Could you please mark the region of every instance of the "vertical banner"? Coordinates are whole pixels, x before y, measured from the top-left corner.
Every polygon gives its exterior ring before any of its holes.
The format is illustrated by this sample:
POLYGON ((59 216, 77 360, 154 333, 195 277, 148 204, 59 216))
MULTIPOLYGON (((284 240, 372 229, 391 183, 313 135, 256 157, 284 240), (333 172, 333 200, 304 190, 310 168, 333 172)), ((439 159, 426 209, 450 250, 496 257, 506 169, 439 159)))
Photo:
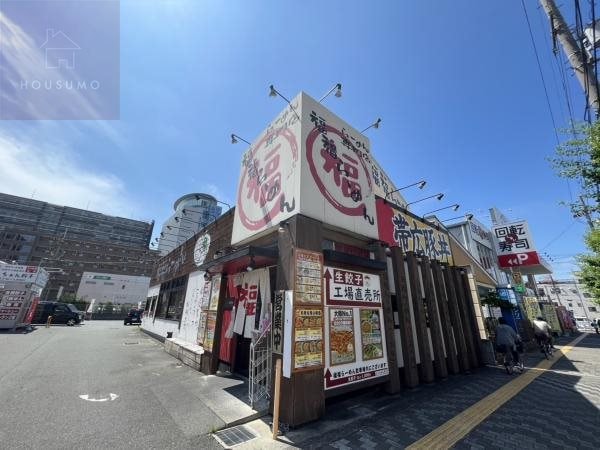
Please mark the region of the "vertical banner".
POLYGON ((208 312, 206 319, 206 330, 204 342, 204 349, 208 351, 212 351, 213 347, 216 325, 216 320, 217 312, 208 312))
POLYGON ((291 377, 292 356, 292 342, 293 326, 294 300, 293 291, 285 291, 284 304, 284 314, 283 337, 284 344, 283 345, 283 362, 282 366, 283 368, 282 373, 284 377, 289 378, 291 377))
POLYGON ((272 333, 273 353, 281 355, 283 354, 283 341, 284 309, 284 301, 285 291, 281 290, 275 292, 274 300, 272 305, 273 309, 272 333))

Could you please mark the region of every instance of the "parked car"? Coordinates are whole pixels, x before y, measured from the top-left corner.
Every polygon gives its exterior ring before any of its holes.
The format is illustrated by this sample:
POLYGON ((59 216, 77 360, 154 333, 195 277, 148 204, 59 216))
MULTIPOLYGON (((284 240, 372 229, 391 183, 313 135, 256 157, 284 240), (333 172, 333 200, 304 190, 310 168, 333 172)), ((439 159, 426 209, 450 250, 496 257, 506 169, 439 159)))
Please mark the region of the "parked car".
POLYGON ((32 319, 32 323, 37 324, 42 324, 47 322, 49 316, 52 316, 52 324, 64 324, 71 326, 82 323, 84 319, 84 313, 71 304, 52 301, 42 301, 38 303, 32 319))
POLYGON ((131 309, 124 320, 124 325, 126 325, 141 324, 142 320, 142 318, 143 310, 133 309, 131 309))

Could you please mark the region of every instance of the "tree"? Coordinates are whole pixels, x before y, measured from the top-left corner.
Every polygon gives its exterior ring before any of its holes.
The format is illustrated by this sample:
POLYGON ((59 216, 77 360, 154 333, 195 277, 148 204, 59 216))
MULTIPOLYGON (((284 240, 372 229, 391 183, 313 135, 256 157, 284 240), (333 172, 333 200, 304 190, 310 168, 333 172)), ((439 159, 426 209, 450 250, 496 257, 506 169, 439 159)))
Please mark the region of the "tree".
POLYGON ((578 256, 580 271, 577 276, 593 296, 595 303, 600 304, 600 230, 596 229, 597 220, 600 212, 600 121, 592 124, 580 124, 575 126, 569 131, 573 134, 573 138, 558 146, 555 157, 550 159, 555 170, 560 177, 577 180, 581 185, 581 193, 578 200, 568 204, 574 217, 586 217, 590 229, 584 238, 590 253, 578 256))
POLYGON ((587 123, 575 125, 569 131, 573 136, 573 138, 557 146, 556 155, 550 161, 558 176, 578 181, 581 185, 581 191, 580 198, 568 204, 574 217, 581 217, 589 215, 590 228, 594 227, 595 220, 600 212, 600 121, 592 124, 587 123))
POLYGON ((584 284, 593 297, 593 301, 600 306, 600 230, 596 229, 591 231, 585 236, 586 245, 593 252, 589 254, 579 255, 578 259, 580 266, 578 277, 582 284, 584 284))

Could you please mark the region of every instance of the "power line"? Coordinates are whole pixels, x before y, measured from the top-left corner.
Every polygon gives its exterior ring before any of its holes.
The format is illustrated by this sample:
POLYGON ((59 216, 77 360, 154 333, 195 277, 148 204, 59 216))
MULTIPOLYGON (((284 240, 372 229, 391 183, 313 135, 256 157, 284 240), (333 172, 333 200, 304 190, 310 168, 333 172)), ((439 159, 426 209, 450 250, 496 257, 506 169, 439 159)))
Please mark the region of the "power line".
POLYGON ((539 72, 543 86, 544 91, 546 99, 548 110, 550 115, 557 144, 560 144, 560 140, 558 136, 556 122, 552 110, 548 92, 545 81, 537 49, 533 35, 531 26, 524 0, 521 0, 521 2, 525 16, 529 32, 537 63, 539 72))
POLYGON ((549 246, 561 237, 568 231, 577 223, 574 219, 566 228, 541 249, 540 251, 542 251, 549 247, 549 246))

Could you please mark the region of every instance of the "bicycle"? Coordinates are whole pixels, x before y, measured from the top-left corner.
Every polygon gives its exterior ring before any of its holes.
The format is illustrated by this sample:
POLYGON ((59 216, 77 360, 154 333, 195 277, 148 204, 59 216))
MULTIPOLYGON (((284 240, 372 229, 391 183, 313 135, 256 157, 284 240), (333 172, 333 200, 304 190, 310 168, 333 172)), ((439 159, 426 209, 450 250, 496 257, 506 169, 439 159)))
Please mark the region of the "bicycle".
POLYGON ((552 347, 548 338, 547 338, 543 340, 542 339, 538 339, 541 352, 544 354, 545 358, 549 360, 553 355, 553 351, 552 347))
POLYGON ((499 348, 499 353, 503 353, 503 364, 508 375, 512 375, 517 371, 521 374, 524 370, 524 366, 522 361, 515 362, 513 356, 512 350, 506 348, 506 346, 500 346, 503 348, 499 348))

